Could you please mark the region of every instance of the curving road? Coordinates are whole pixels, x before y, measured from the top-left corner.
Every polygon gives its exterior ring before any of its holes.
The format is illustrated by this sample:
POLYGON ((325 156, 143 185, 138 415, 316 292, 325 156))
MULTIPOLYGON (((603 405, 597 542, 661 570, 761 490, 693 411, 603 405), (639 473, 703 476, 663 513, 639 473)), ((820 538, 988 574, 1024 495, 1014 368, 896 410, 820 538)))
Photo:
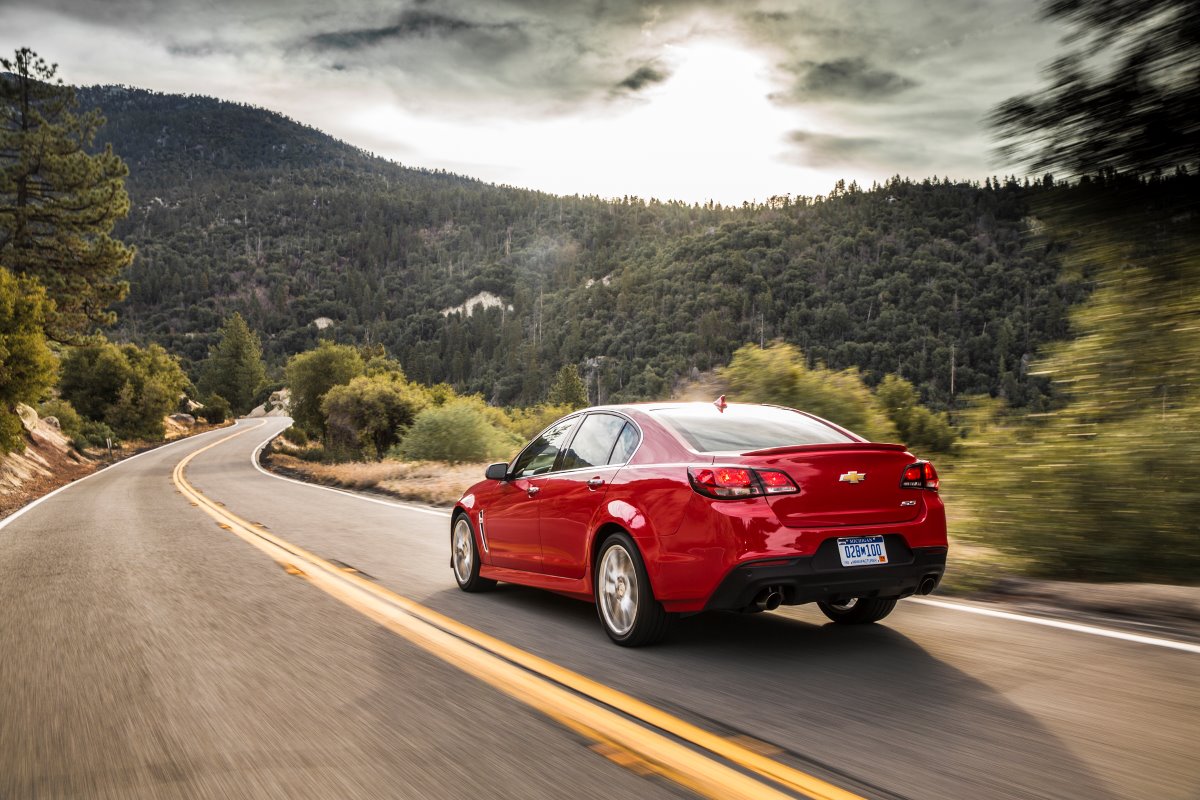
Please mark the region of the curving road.
POLYGON ((883 625, 859 629, 835 628, 809 606, 760 615, 703 615, 679 621, 665 646, 629 651, 609 644, 587 604, 504 584, 490 595, 459 593, 448 568, 447 517, 443 512, 302 485, 262 473, 252 462, 252 452, 288 420, 248 421, 141 455, 74 485, 0 525, 0 797, 215 797, 588 798, 693 796, 689 779, 644 769, 636 757, 546 713, 514 687, 485 682, 447 656, 389 629, 248 545, 181 494, 171 473, 183 457, 221 440, 188 463, 185 480, 211 501, 298 547, 369 577, 372 583, 614 689, 858 796, 872 798, 1179 798, 1200 798, 1200 648, 1180 649, 906 601, 883 625))

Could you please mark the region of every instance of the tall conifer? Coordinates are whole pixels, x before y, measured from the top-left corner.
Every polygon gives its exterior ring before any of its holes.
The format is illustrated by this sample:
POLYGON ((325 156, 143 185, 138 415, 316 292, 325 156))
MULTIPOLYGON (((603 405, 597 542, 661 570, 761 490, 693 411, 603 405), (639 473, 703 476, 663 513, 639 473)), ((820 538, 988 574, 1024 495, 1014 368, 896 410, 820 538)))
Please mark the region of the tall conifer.
POLYGON ((81 340, 98 325, 110 324, 116 317, 107 307, 124 297, 128 286, 117 277, 132 260, 135 251, 109 236, 115 223, 129 212, 129 199, 123 184, 129 169, 108 145, 97 153, 90 153, 96 133, 105 121, 98 110, 78 114, 74 90, 56 79, 57 65, 47 63, 29 48, 21 48, 12 59, 0 59, 5 74, 0 75, 0 262, 16 273, 35 277, 43 284, 56 307, 48 322, 48 335, 59 342, 81 340))

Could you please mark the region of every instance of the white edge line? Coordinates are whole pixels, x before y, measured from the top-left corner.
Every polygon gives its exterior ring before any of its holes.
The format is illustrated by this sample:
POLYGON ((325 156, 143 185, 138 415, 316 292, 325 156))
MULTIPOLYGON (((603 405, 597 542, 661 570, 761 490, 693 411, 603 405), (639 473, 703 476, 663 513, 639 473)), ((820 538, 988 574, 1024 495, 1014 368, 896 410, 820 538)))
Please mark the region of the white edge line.
POLYGON ((911 598, 906 602, 911 602, 1002 619, 1023 622, 1098 636, 1173 649, 1191 653, 1200 654, 1200 645, 1155 637, 1147 636, 1094 626, 1044 618, 953 602, 923 598, 911 598))
POLYGON ((242 422, 253 418, 243 418, 236 421, 233 426, 219 428, 165 443, 107 465, 83 477, 66 484, 24 505, 6 517, 0 520, 0 529, 2 529, 29 511, 63 491, 70 489, 89 479, 133 461, 143 456, 160 452, 173 446, 187 442, 194 442, 210 434, 230 431, 242 422))
POLYGON ((332 492, 359 500, 391 507, 445 517, 450 517, 450 512, 413 504, 386 500, 367 496, 359 493, 299 480, 279 475, 263 468, 259 463, 259 455, 266 446, 282 432, 276 432, 259 444, 253 451, 251 455, 251 463, 259 472, 273 478, 306 487, 332 492))

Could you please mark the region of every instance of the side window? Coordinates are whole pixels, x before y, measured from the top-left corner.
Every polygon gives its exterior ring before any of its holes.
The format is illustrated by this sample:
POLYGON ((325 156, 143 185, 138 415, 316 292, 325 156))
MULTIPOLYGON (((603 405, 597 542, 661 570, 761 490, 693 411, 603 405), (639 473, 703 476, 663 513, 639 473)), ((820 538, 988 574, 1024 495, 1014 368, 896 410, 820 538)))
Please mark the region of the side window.
POLYGON ((562 470, 579 469, 606 465, 609 461, 609 456, 625 423, 623 419, 614 415, 601 413, 594 413, 588 415, 580 426, 564 456, 562 470))
POLYGON ((576 422, 578 418, 570 418, 553 426, 536 439, 520 454, 511 471, 513 477, 527 477, 544 473, 552 469, 564 439, 576 422))
POLYGON ((637 428, 631 423, 626 423, 618 438, 608 461, 609 464, 623 464, 627 462, 637 448, 640 438, 637 428))

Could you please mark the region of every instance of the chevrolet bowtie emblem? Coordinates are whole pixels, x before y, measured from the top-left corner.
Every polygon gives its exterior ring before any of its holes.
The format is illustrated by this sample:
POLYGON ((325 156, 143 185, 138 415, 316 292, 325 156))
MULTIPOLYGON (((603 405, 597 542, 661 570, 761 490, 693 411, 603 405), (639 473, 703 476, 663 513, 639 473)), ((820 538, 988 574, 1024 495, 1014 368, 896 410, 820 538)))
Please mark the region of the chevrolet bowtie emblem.
POLYGON ((847 482, 853 484, 857 484, 865 480, 867 474, 854 471, 850 471, 839 476, 839 482, 847 482))

